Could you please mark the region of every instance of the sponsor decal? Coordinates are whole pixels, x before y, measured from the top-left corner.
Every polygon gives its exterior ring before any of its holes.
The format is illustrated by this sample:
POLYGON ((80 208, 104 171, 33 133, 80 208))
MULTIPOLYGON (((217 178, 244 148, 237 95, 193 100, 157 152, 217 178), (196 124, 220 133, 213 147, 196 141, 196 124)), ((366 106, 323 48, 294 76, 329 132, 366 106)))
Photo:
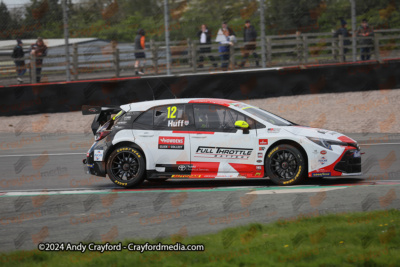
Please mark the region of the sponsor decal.
POLYGON ((202 175, 195 175, 190 174, 186 175, 172 175, 171 178, 202 178, 202 175))
POLYGON ((323 157, 319 159, 319 163, 322 165, 324 165, 327 161, 328 160, 324 157, 323 157))
POLYGON ((213 147, 199 146, 196 151, 194 157, 212 158, 216 158, 237 159, 247 159, 249 158, 251 154, 253 149, 241 148, 235 148, 217 147, 213 147))
POLYGON ((258 153, 258 158, 262 158, 263 157, 263 153, 258 153))
POLYGON ((168 127, 183 127, 184 125, 188 125, 189 123, 189 121, 179 120, 176 121, 172 120, 168 120, 168 127), (188 122, 187 123, 187 124, 184 123, 188 122))
POLYGON ((265 147, 259 147, 259 151, 264 151, 265 149, 265 147))
POLYGON ((257 160, 257 163, 262 163, 262 160, 257 160))
POLYGON ((126 116, 125 115, 124 120, 130 120, 131 118, 131 116, 126 116))
POLYGON ((159 136, 158 147, 160 149, 184 149, 185 137, 167 137, 159 136))
POLYGON ((297 173, 296 176, 292 179, 288 181, 283 182, 283 184, 289 184, 293 182, 298 178, 300 174, 302 169, 300 165, 297 173))
POLYGON ((187 119, 185 122, 184 120, 184 125, 187 126, 189 125, 189 121, 187 119))
POLYGON ((120 121, 118 122, 116 123, 118 124, 127 124, 127 121, 120 121))
POLYGON ((327 154, 327 151, 326 150, 323 150, 319 153, 323 155, 327 154))
POLYGON ((273 149, 268 155, 269 159, 271 157, 274 152, 278 150, 278 147, 277 147, 273 149))
POLYGON ((331 172, 323 172, 319 173, 312 173, 312 177, 324 177, 331 176, 331 172))
POLYGON ((256 166, 256 170, 262 170, 262 166, 256 166))
POLYGON ((268 139, 259 139, 259 145, 268 145, 268 139))
POLYGON ((186 170, 186 166, 184 165, 179 165, 178 168, 179 171, 185 171, 186 170))
POLYGON ((92 112, 97 112, 97 109, 95 108, 91 108, 87 111, 92 112))
POLYGON ((103 152, 105 151, 101 150, 95 150, 94 153, 94 161, 102 161, 103 157, 103 152))
POLYGON ((254 174, 256 175, 254 176, 260 176, 262 174, 259 172, 254 174))
POLYGON ((268 130, 268 133, 279 133, 280 132, 280 128, 268 128, 267 132, 268 130))

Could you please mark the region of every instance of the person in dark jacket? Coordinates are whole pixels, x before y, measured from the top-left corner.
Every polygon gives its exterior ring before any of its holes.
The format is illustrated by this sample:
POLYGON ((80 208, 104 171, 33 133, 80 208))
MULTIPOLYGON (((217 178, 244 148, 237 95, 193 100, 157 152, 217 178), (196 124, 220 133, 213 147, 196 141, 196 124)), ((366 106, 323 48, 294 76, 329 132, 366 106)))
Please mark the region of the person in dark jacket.
MULTIPOLYGON (((201 30, 197 32, 197 37, 199 38, 200 48, 199 53, 202 54, 207 53, 211 53, 211 32, 204 23, 201 26, 201 30)), ((200 65, 199 63, 199 68, 203 68, 204 56, 200 55, 199 59, 200 65)), ((208 55, 208 57, 212 62, 216 61, 213 55, 208 55)), ((213 63, 213 66, 218 67, 216 63, 213 63)))
POLYGON ((24 57, 24 53, 22 45, 23 45, 22 41, 19 39, 17 39, 17 45, 15 46, 12 54, 11 57, 14 58, 14 62, 16 66, 17 78, 18 82, 21 83, 23 82, 22 77, 25 73, 26 71, 25 60, 23 59, 24 57))
POLYGON ((30 53, 31 55, 35 55, 36 59, 35 63, 36 73, 36 82, 39 83, 41 79, 41 74, 43 61, 43 57, 47 56, 47 46, 44 44, 43 39, 42 37, 38 37, 36 43, 32 44, 30 53))
POLYGON ((360 41, 361 46, 362 45, 366 45, 363 47, 361 47, 361 60, 369 60, 371 55, 370 51, 372 46, 373 42, 371 38, 364 38, 367 37, 373 37, 374 33, 373 28, 368 25, 368 21, 365 19, 363 19, 361 24, 358 30, 357 31, 357 36, 359 37, 363 37, 360 41))
POLYGON ((222 22, 222 26, 219 30, 217 35, 216 42, 218 42, 222 45, 219 46, 219 50, 220 56, 222 63, 221 62, 221 67, 223 70, 227 70, 229 63, 229 59, 230 47, 234 45, 235 38, 235 34, 233 30, 229 27, 228 26, 226 22, 222 22))
POLYGON ((242 50, 243 58, 243 62, 239 65, 243 68, 251 52, 256 61, 256 66, 259 66, 258 56, 256 52, 255 53, 256 47, 256 43, 257 33, 253 25, 251 25, 250 20, 246 20, 244 29, 243 30, 243 36, 245 45, 244 46, 242 50))
POLYGON ((350 37, 350 35, 347 29, 347 22, 343 19, 341 19, 341 28, 340 28, 334 33, 333 37, 338 39, 339 35, 342 35, 344 39, 345 38, 343 42, 344 47, 343 56, 343 61, 346 61, 346 59, 345 55, 348 51, 350 49, 346 48, 346 47, 350 45, 351 43, 348 37, 350 37))
POLYGON ((140 69, 141 61, 144 63, 146 58, 144 50, 145 48, 145 33, 144 29, 139 29, 136 36, 134 41, 135 45, 135 59, 136 57, 135 66, 135 73, 138 75, 143 75, 144 73, 143 67, 141 67, 140 69))

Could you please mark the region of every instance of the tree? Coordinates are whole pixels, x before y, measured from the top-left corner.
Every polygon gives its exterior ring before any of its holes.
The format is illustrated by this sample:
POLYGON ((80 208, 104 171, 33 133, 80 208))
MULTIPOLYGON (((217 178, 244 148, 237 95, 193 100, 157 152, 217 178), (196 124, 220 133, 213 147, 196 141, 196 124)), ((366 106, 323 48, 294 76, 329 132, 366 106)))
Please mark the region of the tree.
POLYGON ((2 2, 0 2, 0 25, 1 39, 10 39, 11 37, 12 22, 10 13, 6 5, 2 2))

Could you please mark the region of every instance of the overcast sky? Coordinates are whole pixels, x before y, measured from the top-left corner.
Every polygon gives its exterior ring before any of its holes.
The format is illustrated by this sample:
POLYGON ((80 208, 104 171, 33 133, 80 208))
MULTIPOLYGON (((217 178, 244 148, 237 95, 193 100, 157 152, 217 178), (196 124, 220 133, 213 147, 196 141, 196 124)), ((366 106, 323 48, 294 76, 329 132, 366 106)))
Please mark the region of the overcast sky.
POLYGON ((11 6, 22 5, 30 2, 30 0, 0 0, 0 1, 4 3, 9 7, 11 6))
MULTIPOLYGON (((8 8, 26 4, 30 2, 30 0, 0 0, 0 2, 4 2, 7 6, 8 8)), ((72 3, 74 3, 78 2, 78 0, 73 0, 72 3)))

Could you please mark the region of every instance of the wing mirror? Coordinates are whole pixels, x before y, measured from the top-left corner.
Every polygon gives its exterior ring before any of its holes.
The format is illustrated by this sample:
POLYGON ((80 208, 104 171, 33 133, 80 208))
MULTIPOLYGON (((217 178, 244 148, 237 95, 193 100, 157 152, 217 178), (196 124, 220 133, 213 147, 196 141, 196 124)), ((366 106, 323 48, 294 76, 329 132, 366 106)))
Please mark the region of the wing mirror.
POLYGON ((239 120, 235 122, 235 128, 243 129, 247 129, 249 128, 249 124, 245 121, 239 120))

